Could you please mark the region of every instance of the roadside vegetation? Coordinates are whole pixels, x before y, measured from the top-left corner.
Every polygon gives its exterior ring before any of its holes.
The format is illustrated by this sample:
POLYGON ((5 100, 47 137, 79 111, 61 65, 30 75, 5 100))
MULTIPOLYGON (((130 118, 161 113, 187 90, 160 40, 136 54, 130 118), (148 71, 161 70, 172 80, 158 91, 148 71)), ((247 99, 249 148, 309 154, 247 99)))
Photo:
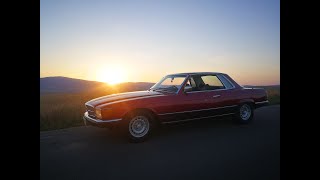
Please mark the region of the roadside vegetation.
POLYGON ((268 99, 270 103, 270 105, 279 104, 280 104, 280 89, 268 89, 267 91, 268 95, 268 99))

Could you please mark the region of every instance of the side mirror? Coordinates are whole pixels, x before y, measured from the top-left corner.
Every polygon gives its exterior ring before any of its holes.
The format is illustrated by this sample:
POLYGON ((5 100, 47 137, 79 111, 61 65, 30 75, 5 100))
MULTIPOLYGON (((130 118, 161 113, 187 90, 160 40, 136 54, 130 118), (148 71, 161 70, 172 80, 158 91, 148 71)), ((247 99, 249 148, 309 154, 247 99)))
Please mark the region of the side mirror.
POLYGON ((189 86, 185 86, 184 89, 185 94, 187 92, 193 91, 192 90, 192 88, 189 84, 189 86))

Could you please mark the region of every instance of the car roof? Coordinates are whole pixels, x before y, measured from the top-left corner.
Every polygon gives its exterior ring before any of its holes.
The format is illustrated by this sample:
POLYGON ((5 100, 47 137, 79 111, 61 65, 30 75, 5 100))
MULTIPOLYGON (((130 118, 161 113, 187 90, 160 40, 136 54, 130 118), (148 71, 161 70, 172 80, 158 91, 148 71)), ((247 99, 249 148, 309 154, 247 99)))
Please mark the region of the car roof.
POLYGON ((213 75, 222 74, 224 73, 216 72, 184 72, 186 73, 181 73, 167 74, 170 75, 210 75, 208 74, 213 75))

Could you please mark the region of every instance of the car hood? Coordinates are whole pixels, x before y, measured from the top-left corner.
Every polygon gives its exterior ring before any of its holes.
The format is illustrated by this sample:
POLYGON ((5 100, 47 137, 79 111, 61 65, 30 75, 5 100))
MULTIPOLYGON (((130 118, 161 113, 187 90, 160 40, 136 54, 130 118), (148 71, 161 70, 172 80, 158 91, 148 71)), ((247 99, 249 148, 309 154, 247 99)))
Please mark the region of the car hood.
POLYGON ((132 98, 137 99, 141 98, 150 97, 163 96, 164 94, 160 92, 150 91, 137 91, 135 92, 130 92, 114 94, 101 97, 94 99, 91 100, 85 103, 87 105, 94 107, 102 104, 119 101, 121 100, 134 99, 132 98))

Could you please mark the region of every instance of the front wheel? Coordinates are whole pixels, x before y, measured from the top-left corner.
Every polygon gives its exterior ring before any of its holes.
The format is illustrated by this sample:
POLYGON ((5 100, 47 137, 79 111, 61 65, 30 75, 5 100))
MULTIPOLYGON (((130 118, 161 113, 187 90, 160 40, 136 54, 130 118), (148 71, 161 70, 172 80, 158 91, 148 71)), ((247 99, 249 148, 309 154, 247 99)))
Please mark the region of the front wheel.
POLYGON ((252 121, 254 113, 254 109, 250 104, 246 103, 240 105, 238 110, 235 115, 237 120, 240 124, 247 124, 252 121))
POLYGON ((128 128, 128 135, 131 141, 134 142, 141 142, 147 139, 148 135, 150 134, 152 118, 149 114, 145 113, 134 113, 133 115, 129 117, 128 128))

